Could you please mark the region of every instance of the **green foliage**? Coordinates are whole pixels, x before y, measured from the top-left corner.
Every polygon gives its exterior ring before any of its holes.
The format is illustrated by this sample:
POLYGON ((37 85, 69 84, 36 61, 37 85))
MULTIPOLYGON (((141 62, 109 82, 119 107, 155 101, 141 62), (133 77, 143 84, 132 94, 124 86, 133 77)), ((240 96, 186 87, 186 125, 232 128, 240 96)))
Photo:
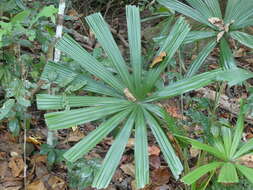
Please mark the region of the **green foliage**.
POLYGON ((189 41, 185 40, 185 43, 190 43, 199 40, 203 39, 210 38, 210 42, 204 47, 190 67, 186 75, 188 77, 195 75, 204 62, 204 61, 217 45, 220 49, 220 65, 224 68, 228 69, 237 67, 233 56, 232 51, 229 46, 229 39, 233 39, 250 48, 253 48, 253 37, 247 33, 240 31, 252 25, 253 15, 252 11, 253 7, 253 0, 244 0, 238 1, 228 0, 226 10, 224 14, 221 13, 221 9, 219 4, 219 0, 210 0, 206 1, 198 0, 186 0, 187 4, 182 2, 178 0, 158 0, 158 2, 168 8, 168 9, 176 11, 199 22, 203 25, 203 30, 199 31, 193 31, 188 34, 189 41), (222 15, 226 15, 223 18, 222 15))
POLYGON ((56 149, 56 148, 47 144, 43 144, 41 145, 40 154, 43 155, 47 155, 47 164, 48 162, 49 166, 52 166, 54 164, 59 163, 63 161, 64 161, 64 159, 63 155, 65 151, 63 150, 56 149))
POLYGON ((101 166, 101 161, 98 159, 94 159, 88 160, 80 159, 75 162, 76 163, 67 162, 68 174, 67 172, 69 183, 69 187, 74 188, 80 190, 85 188, 91 185, 96 174, 101 166))
POLYGON ((226 186, 222 184, 215 182, 209 187, 208 186, 207 190, 249 190, 253 189, 253 184, 249 182, 249 181, 244 178, 240 178, 240 180, 238 184, 231 184, 226 186))
POLYGON ((252 183, 253 181, 252 179, 253 169, 247 167, 241 164, 239 160, 242 156, 249 154, 252 149, 252 145, 253 141, 251 140, 245 143, 242 143, 241 140, 243 134, 245 111, 245 109, 242 103, 240 114, 235 127, 232 129, 225 126, 220 127, 219 132, 220 135, 217 137, 213 137, 213 140, 207 144, 198 141, 187 137, 176 135, 178 138, 184 142, 191 144, 194 148, 202 150, 208 153, 212 156, 208 164, 203 165, 192 171, 182 178, 183 182, 189 185, 193 184, 203 176, 211 172, 217 171, 218 175, 218 179, 217 182, 225 184, 239 183, 238 172, 252 183))
MULTIPOLYGON (((2 108, 0 112, 0 120, 7 123, 11 132, 16 136, 22 127, 29 127, 29 123, 24 122, 29 120, 30 116, 27 112, 27 108, 32 104, 31 100, 33 95, 31 92, 38 87, 37 81, 38 82, 40 73, 46 61, 46 56, 51 42, 50 42, 54 34, 52 33, 55 20, 55 16, 57 9, 53 6, 44 6, 42 2, 33 6, 33 8, 28 8, 24 2, 20 0, 12 0, 6 1, 4 0, 0 2, 0 49, 0 62, 2 63, 0 66, 0 85, 1 99, 0 104, 2 108), (37 53, 38 50, 42 52, 37 53)), ((74 87, 67 90, 72 91, 79 87, 76 83, 74 87)))
MULTIPOLYGON (((127 6, 126 10, 128 30, 128 37, 130 52, 130 62, 129 64, 124 60, 107 24, 99 12, 91 15, 85 19, 111 62, 110 67, 102 62, 93 54, 89 53, 70 37, 66 35, 56 43, 56 47, 73 59, 80 68, 76 69, 67 64, 49 62, 45 67, 41 79, 60 84, 65 81, 78 82, 84 82, 85 84, 82 88, 90 94, 86 96, 53 95, 37 95, 37 102, 38 108, 44 110, 61 109, 64 111, 53 112, 45 114, 45 118, 49 129, 54 130, 68 128, 98 120, 103 122, 98 127, 64 154, 64 156, 69 162, 74 162, 86 154, 94 147, 114 129, 118 126, 120 129, 101 166, 95 175, 91 186, 100 189, 108 186, 119 163, 129 138, 134 128, 136 140, 135 143, 135 156, 136 178, 137 188, 142 188, 149 183, 149 173, 147 144, 147 125, 150 128, 163 152, 164 158, 168 164, 174 177, 178 179, 183 170, 183 166, 178 158, 161 126, 162 122, 168 122, 168 118, 164 115, 165 111, 154 103, 160 100, 176 96, 207 85, 218 80, 226 80, 226 77, 221 78, 222 74, 232 72, 233 74, 243 71, 239 69, 234 69, 230 71, 216 70, 185 79, 177 81, 169 85, 163 84, 164 88, 157 88, 156 85, 161 75, 170 63, 174 55, 189 33, 190 29, 184 18, 179 18, 174 25, 161 46, 155 54, 158 56, 163 52, 167 53, 164 60, 156 66, 149 69, 142 59, 140 17, 138 8, 134 6, 127 6), (101 80, 94 80, 95 77, 101 80), (132 72, 129 71, 131 67, 132 72)), ((251 74, 245 78, 253 77, 251 74)))

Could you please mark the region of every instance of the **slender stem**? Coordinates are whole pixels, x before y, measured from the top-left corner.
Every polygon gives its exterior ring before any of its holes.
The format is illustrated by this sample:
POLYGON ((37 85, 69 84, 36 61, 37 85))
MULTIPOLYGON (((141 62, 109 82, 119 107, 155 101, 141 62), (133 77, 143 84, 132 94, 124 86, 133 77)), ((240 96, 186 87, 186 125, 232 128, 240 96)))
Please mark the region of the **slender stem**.
MULTIPOLYGON (((63 24, 64 18, 64 13, 66 5, 65 0, 59 0, 59 5, 58 18, 57 23, 56 34, 55 36, 56 40, 62 37, 63 24)), ((54 131, 48 130, 47 143, 49 145, 54 146, 54 145, 57 140, 57 138, 56 131, 54 131)), ((54 58, 54 62, 58 62, 60 61, 61 51, 55 48, 54 58)))

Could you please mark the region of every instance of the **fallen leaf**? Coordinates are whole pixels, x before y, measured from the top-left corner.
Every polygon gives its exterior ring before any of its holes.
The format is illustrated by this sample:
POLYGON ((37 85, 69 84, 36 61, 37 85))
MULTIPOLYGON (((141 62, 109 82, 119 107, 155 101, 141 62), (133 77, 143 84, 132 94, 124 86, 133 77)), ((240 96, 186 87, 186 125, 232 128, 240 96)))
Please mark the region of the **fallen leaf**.
POLYGON ((198 156, 200 152, 200 150, 198 149, 196 149, 192 147, 190 149, 190 154, 192 158, 194 158, 198 156))
POLYGON ((9 169, 10 167, 13 175, 13 176, 18 177, 21 173, 23 170, 25 166, 25 165, 22 158, 20 157, 12 157, 10 160, 9 165, 8 163, 9 169))
POLYGON ((31 161, 34 165, 35 164, 40 162, 45 163, 47 162, 47 156, 46 155, 42 155, 36 154, 38 155, 34 155, 31 159, 31 161))
POLYGON ((253 168, 253 154, 248 154, 243 156, 239 158, 238 157, 238 161, 241 162, 239 163, 245 165, 251 168, 253 168))
POLYGON ((35 166, 35 173, 37 177, 38 178, 42 177, 48 174, 48 169, 46 165, 41 162, 39 164, 38 162, 35 166))
POLYGON ((157 187, 153 190, 170 190, 171 188, 171 187, 167 185, 163 185, 158 187, 157 187))
POLYGON ((0 160, 6 160, 7 156, 7 153, 5 152, 0 152, 0 160))
POLYGON ((66 188, 66 184, 64 180, 56 176, 51 176, 48 181, 48 183, 51 187, 51 189, 56 190, 62 190, 66 188))
POLYGON ((1 161, 0 164, 0 178, 4 178, 6 174, 7 168, 8 170, 8 165, 7 161, 1 161))
POLYGON ((208 19, 209 22, 214 25, 218 27, 219 29, 224 30, 225 29, 224 22, 222 19, 216 17, 212 17, 208 19))
POLYGON ((76 130, 70 132, 70 133, 67 139, 67 142, 76 142, 82 139, 84 136, 83 132, 79 131, 81 130, 76 129, 76 130))
MULTIPOLYGON (((18 186, 14 187, 10 187, 3 189, 6 190, 21 190, 22 186, 18 186)), ((1 190, 1 189, 0 188, 0 190, 1 190)))
POLYGON ((27 190, 47 190, 43 182, 39 180, 33 182, 27 186, 27 190))
POLYGON ((40 145, 43 143, 38 139, 42 139, 39 137, 40 138, 37 137, 29 136, 26 141, 35 145, 40 145))
POLYGON ((162 62, 167 55, 166 52, 161 52, 159 55, 154 58, 151 65, 150 64, 150 68, 152 68, 159 63, 162 62))
POLYGON ((169 182, 171 176, 170 172, 169 172, 167 167, 160 167, 160 168, 153 170, 152 173, 151 177, 152 179, 152 183, 156 185, 163 185, 169 182))
POLYGON ((238 49, 234 52, 234 56, 237 58, 244 57, 246 53, 246 49, 244 48, 240 48, 238 49))
POLYGON ((148 149, 149 155, 154 155, 159 156, 160 152, 160 150, 157 146, 153 145, 151 146, 149 146, 148 149))
POLYGON ((183 115, 181 114, 179 108, 177 106, 169 105, 165 105, 165 110, 173 117, 179 119, 184 120, 188 119, 183 115))
POLYGON ((224 35, 225 33, 225 31, 222 31, 217 34, 217 38, 216 41, 219 42, 224 35))
POLYGON ((114 185, 110 185, 104 190, 117 190, 115 186, 114 185))
POLYGON ((155 155, 151 155, 149 158, 149 160, 150 166, 156 169, 160 167, 161 165, 161 161, 159 156, 155 155))
POLYGON ((137 190, 136 184, 136 180, 132 180, 131 183, 131 190, 137 190))
POLYGON ((131 163, 127 164, 124 164, 119 167, 123 170, 124 173, 134 178, 135 176, 135 168, 133 164, 131 163))
POLYGON ((252 64, 253 64, 253 58, 250 58, 246 59, 247 63, 252 64))
POLYGON ((134 147, 135 143, 135 139, 134 138, 130 138, 129 137, 128 142, 126 146, 130 148, 134 147))

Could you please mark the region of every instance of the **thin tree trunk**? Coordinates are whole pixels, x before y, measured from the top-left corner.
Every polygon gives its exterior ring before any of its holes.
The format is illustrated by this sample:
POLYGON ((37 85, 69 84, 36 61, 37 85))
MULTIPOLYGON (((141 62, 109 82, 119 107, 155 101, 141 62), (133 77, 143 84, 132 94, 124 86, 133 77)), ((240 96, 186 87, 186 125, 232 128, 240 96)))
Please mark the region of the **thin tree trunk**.
MULTIPOLYGON (((64 13, 66 5, 65 0, 60 0, 59 3, 58 17, 57 21, 56 36, 55 34, 56 41, 60 39, 62 36, 63 25, 64 17, 64 13)), ((47 143, 49 145, 54 146, 54 145, 57 140, 57 131, 54 131, 48 130, 47 143)), ((61 51, 56 48, 55 47, 54 58, 54 62, 58 62, 60 61, 61 51)))

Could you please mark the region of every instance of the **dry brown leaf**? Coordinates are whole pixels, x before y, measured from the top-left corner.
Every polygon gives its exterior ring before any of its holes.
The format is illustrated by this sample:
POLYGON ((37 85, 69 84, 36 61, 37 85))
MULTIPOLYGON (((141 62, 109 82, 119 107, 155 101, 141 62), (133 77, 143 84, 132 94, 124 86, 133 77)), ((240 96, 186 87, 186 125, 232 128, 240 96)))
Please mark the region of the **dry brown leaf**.
POLYGON ((48 169, 46 165, 41 162, 39 164, 38 162, 35 166, 35 173, 37 177, 38 178, 42 177, 48 174, 48 169))
POLYGON ((178 108, 178 107, 171 105, 165 105, 165 108, 168 113, 173 117, 179 119, 184 120, 188 119, 183 115, 181 114, 179 109, 178 108))
POLYGON ((171 176, 170 172, 169 172, 167 167, 162 167, 157 169, 156 169, 152 171, 152 183, 156 185, 163 185, 169 182, 171 176))
POLYGON ((197 157, 199 155, 200 151, 199 149, 196 149, 192 147, 190 149, 190 154, 192 158, 197 157))
POLYGON ((136 184, 136 180, 132 180, 131 183, 131 190, 137 190, 136 184))
POLYGON ((110 185, 104 190, 116 190, 116 187, 114 185, 110 185))
POLYGON ((70 16, 74 17, 74 20, 77 20, 85 14, 80 14, 74 9, 70 9, 67 14, 70 16))
POLYGON ((18 177, 21 173, 23 170, 25 166, 25 165, 22 158, 20 157, 12 157, 10 160, 9 165, 8 163, 9 169, 10 167, 13 175, 13 176, 18 177))
POLYGON ((150 68, 152 68, 159 63, 162 62, 167 55, 166 52, 161 52, 159 55, 154 58, 151 65, 150 64, 150 68))
POLYGON ((150 166, 156 169, 160 167, 161 165, 161 161, 159 156, 155 155, 151 155, 149 158, 149 160, 150 166))
POLYGON ((27 190, 47 190, 43 182, 39 180, 33 182, 27 186, 27 190))
POLYGON ((218 43, 223 36, 224 36, 225 32, 226 31, 222 31, 217 34, 217 38, 216 40, 218 43))
POLYGON ((75 131, 71 131, 67 139, 68 142, 76 142, 82 139, 84 136, 83 132, 79 131, 81 130, 76 129, 75 131))
POLYGON ((126 146, 130 148, 134 147, 135 143, 135 139, 134 138, 130 138, 129 137, 128 142, 126 146))
POLYGON ((253 64, 253 58, 249 58, 245 60, 250 64, 253 64))
POLYGON ((34 164, 39 163, 39 162, 46 163, 47 161, 47 156, 45 155, 35 155, 31 158, 31 162, 34 164))
MULTIPOLYGON (((5 190, 21 190, 22 188, 22 186, 17 186, 15 187, 9 187, 3 189, 5 190)), ((1 190, 1 189, 0 188, 0 190, 1 190)))
POLYGON ((158 146, 153 145, 151 146, 149 146, 148 149, 149 155, 154 155, 159 156, 160 152, 160 148, 156 147, 158 146))
POLYGON ((135 176, 135 168, 133 164, 131 163, 127 164, 124 164, 119 167, 123 170, 124 173, 134 178, 135 176))
POLYGON ((7 168, 8 170, 8 165, 7 161, 1 161, 0 164, 0 178, 4 178, 6 176, 7 168))
POLYGON ((219 29, 224 30, 225 29, 224 25, 224 21, 221 19, 216 17, 212 17, 208 19, 209 22, 214 25, 218 27, 219 29))
POLYGON ((157 187, 153 190, 170 190, 171 188, 171 187, 167 185, 163 185, 158 187, 157 187))
POLYGON ((242 164, 247 166, 251 168, 253 168, 253 154, 248 154, 246 155, 245 155, 239 158, 238 161, 242 164))
POLYGON ((41 137, 37 137, 29 136, 26 141, 35 145, 40 145, 43 143, 38 139, 41 139, 41 137))
POLYGON ((7 153, 5 152, 0 152, 0 160, 6 160, 7 156, 7 153))
POLYGON ((64 180, 56 176, 51 176, 48 181, 48 183, 51 187, 52 189, 57 190, 64 190, 66 188, 66 184, 64 180))
POLYGON ((244 48, 240 48, 236 50, 234 54, 235 57, 237 58, 244 57, 246 53, 247 50, 244 48))

